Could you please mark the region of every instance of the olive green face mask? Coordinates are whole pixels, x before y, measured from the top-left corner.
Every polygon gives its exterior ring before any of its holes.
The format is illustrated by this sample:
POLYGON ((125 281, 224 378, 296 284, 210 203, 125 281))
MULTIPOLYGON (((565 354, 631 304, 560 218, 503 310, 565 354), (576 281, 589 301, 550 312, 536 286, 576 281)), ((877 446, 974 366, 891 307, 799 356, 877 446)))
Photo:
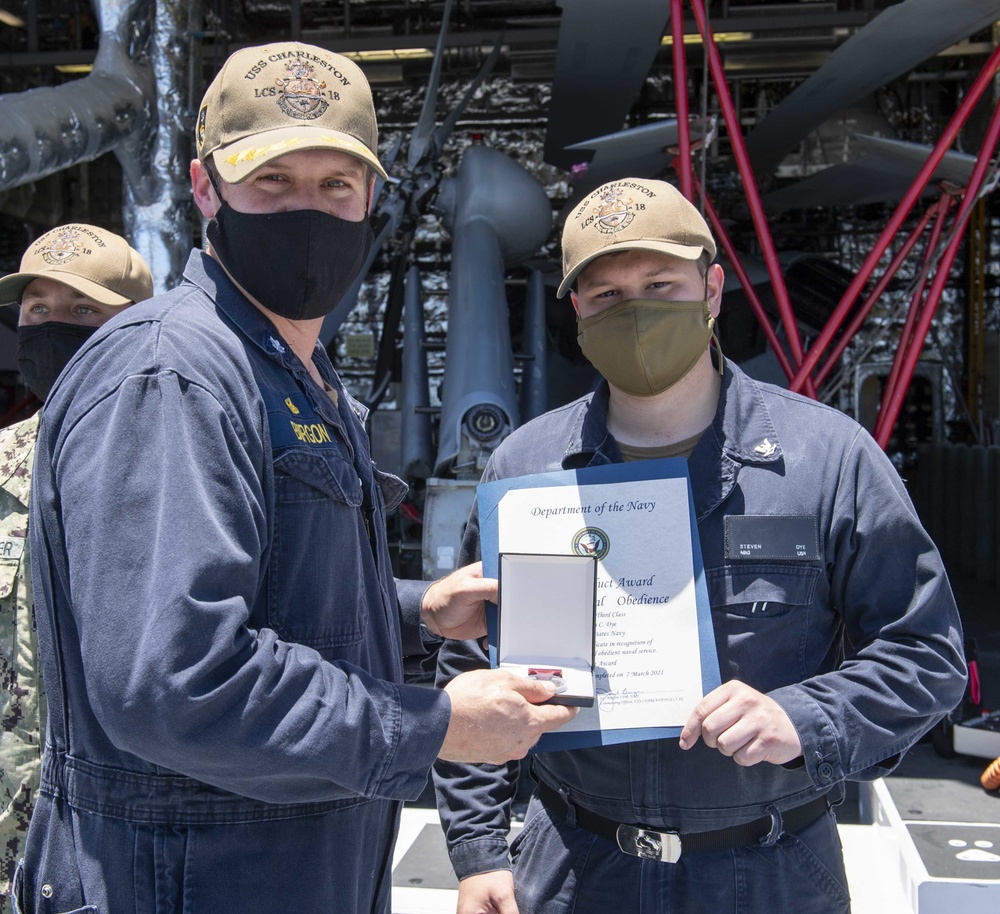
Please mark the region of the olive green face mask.
POLYGON ((637 396, 652 396, 670 388, 690 371, 704 352, 714 333, 715 320, 711 315, 708 301, 672 301, 635 299, 619 302, 606 310, 578 321, 578 342, 584 354, 594 367, 615 387, 637 396))

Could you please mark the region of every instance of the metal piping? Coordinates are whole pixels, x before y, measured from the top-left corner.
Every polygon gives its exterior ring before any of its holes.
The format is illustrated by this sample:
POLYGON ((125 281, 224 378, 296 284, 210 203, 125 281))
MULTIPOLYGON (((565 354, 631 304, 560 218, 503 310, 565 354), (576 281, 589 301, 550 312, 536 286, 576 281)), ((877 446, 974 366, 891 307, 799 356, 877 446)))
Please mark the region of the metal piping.
POLYGON ((200 96, 195 74, 201 72, 197 33, 201 15, 201 3, 197 0, 156 0, 152 34, 147 56, 155 82, 155 111, 148 127, 124 137, 116 152, 126 176, 124 215, 126 233, 132 244, 145 258, 153 275, 155 292, 160 293, 174 287, 179 281, 191 246, 193 204, 189 176, 194 120, 200 96), (143 161, 142 169, 131 168, 133 161, 143 161))
MULTIPOLYGON (((874 287, 866 300, 842 334, 840 339, 831 352, 827 360, 816 372, 815 383, 822 384, 826 379, 892 281, 923 234, 930 220, 937 214, 938 220, 942 221, 946 211, 941 209, 940 201, 927 209, 917 224, 874 287)), ((933 251, 936 242, 928 248, 933 251)))
POLYGON ((522 364, 520 403, 521 420, 525 422, 543 414, 548 408, 548 357, 546 327, 546 295, 542 271, 532 270, 527 281, 523 338, 524 360, 522 364))
MULTIPOLYGON (((758 189, 746 149, 739 120, 726 80, 724 69, 708 18, 703 0, 690 0, 703 43, 719 102, 728 131, 733 155, 743 182, 745 196, 768 272, 793 361, 797 368, 803 363, 804 352, 794 313, 758 189)), ((805 393, 815 399, 815 388, 810 378, 806 378, 803 385, 805 393)), ((680 130, 687 129, 689 125, 680 122, 680 130)))
POLYGON ((401 400, 402 405, 401 426, 401 464, 404 479, 425 479, 431 476, 433 463, 432 430, 427 358, 424 346, 424 324, 422 288, 419 267, 410 266, 405 281, 404 330, 403 338, 401 400))
POLYGON ((193 26, 200 20, 200 3, 195 0, 92 0, 102 34, 92 74, 61 86, 39 88, 0 97, 4 126, 0 141, 0 191, 24 184, 114 151, 125 175, 124 222, 128 239, 149 263, 157 293, 172 287, 179 279, 191 240, 191 196, 188 180, 194 100, 191 96, 194 68, 188 66, 197 49, 193 26))
MULTIPOLYGON (((929 281, 929 273, 939 253, 938 247, 948 214, 954 202, 952 197, 946 194, 941 197, 936 207, 938 215, 930 234, 924 254, 924 264, 911 297, 911 301, 897 347, 897 351, 890 373, 883 390, 882 401, 888 403, 892 401, 898 382, 903 360, 908 353, 913 339, 914 329, 922 312, 924 291, 929 281)), ((881 429, 876 423, 876 433, 881 429)))
POLYGON ((953 224, 951 238, 938 264, 937 271, 927 295, 923 309, 903 359, 903 350, 897 352, 896 359, 901 365, 895 387, 888 395, 883 395, 875 437, 878 444, 885 450, 900 411, 952 266, 962 242, 968 221, 982 188, 1000 137, 1000 105, 994 109, 987 133, 980 150, 976 166, 953 224))
POLYGON ((704 204, 705 214, 715 233, 716 238, 726 255, 741 286, 781 368, 790 380, 794 375, 795 371, 784 350, 770 321, 763 305, 724 224, 718 214, 710 198, 705 194, 699 178, 692 173, 692 187, 704 204))
POLYGON ((693 173, 691 159, 691 143, 686 60, 683 25, 683 0, 671 0, 670 22, 673 40, 672 51, 674 70, 674 93, 678 123, 683 125, 678 132, 679 147, 677 159, 680 190, 687 199, 693 201, 693 173))
MULTIPOLYGON (((0 97, 4 126, 0 141, 0 191, 47 176, 83 161, 89 161, 116 148, 125 138, 148 127, 152 114, 150 102, 154 91, 151 69, 134 60, 148 36, 147 19, 151 0, 95 0, 95 14, 101 27, 101 39, 93 70, 88 76, 57 87, 42 87, 0 97)), ((132 173, 140 174, 145 163, 137 160, 129 164, 132 173)))
POLYGON ((811 382, 811 373, 838 330, 842 325, 855 300, 870 278, 882 256, 908 216, 981 96, 991 84, 1000 64, 1000 46, 993 51, 918 174, 906 195, 900 203, 822 331, 798 366, 798 373, 788 386, 791 391, 799 391, 804 384, 811 382))
POLYGON ((441 413, 436 475, 479 478, 490 453, 520 421, 511 348, 508 306, 505 289, 505 266, 523 261, 543 245, 551 226, 552 207, 540 183, 516 162, 499 151, 485 146, 471 146, 464 152, 457 175, 442 182, 438 203, 445 215, 445 226, 452 237, 452 249, 445 376, 441 396, 441 413))

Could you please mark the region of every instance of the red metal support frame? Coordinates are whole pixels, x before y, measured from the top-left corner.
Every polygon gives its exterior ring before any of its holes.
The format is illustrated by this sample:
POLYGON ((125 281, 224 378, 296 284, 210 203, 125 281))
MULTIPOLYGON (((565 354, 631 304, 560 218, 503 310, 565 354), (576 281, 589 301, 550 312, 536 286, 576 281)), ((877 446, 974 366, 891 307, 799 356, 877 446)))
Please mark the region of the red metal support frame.
MULTIPOLYGON (((725 77, 724 70, 705 11, 703 0, 690 0, 696 21, 702 36, 704 50, 707 55, 715 89, 727 128, 732 149, 744 187, 745 194, 772 286, 793 359, 797 368, 803 364, 804 352, 782 272, 743 139, 742 132, 725 77)), ((815 389, 810 379, 806 376, 801 384, 808 395, 815 397, 815 389)))
POLYGON ((854 301, 870 278, 881 257, 909 214, 942 159, 984 92, 989 87, 1000 64, 1000 45, 991 55, 912 184, 822 331, 801 363, 798 373, 789 386, 789 390, 798 391, 810 380, 810 375, 835 334, 846 318, 854 301))
POLYGON ((795 374, 795 368, 788 359, 781 345, 752 283, 712 202, 704 193, 697 178, 694 178, 694 188, 700 195, 713 230, 742 286, 752 308, 783 371, 790 380, 795 374))
MULTIPOLYGON (((994 111, 964 198, 955 219, 951 239, 941 258, 913 339, 902 367, 896 387, 889 399, 883 398, 879 419, 879 433, 875 439, 884 450, 887 444, 901 409, 902 403, 918 361, 933 317, 952 266, 962 241, 968 220, 977 199, 1000 136, 1000 104, 994 111)), ((1000 59, 1000 46, 989 60, 1000 59)))
MULTIPOLYGON (((882 403, 891 400, 897 387, 902 366, 913 342, 914 330, 918 322, 925 291, 937 249, 953 199, 950 195, 944 195, 935 207, 939 210, 939 216, 932 230, 925 253, 920 279, 914 289, 907 315, 894 358, 890 374, 882 393, 882 403)), ((881 431, 882 417, 880 409, 880 416, 876 421, 874 434, 877 437, 881 431)))
POLYGON ((691 148, 686 59, 684 40, 683 15, 683 0, 671 0, 670 14, 673 43, 672 50, 673 60, 675 101, 678 126, 678 145, 679 155, 673 162, 679 176, 681 193, 694 203, 693 190, 693 171, 691 161, 691 148))
POLYGON ((924 232, 931 219, 939 210, 936 202, 926 210, 916 226, 892 260, 862 306, 855 315, 834 347, 825 363, 820 367, 815 376, 816 385, 821 385, 833 369, 854 336, 858 331, 889 284, 924 232))

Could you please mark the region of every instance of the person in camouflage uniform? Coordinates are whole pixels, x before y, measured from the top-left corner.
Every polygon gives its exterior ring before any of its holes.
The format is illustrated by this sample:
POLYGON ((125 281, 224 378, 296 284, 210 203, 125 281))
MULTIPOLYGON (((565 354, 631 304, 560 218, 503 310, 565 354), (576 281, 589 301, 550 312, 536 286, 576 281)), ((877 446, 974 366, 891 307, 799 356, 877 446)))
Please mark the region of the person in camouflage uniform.
POLYGON ((3 703, 0 721, 0 905, 0 911, 7 912, 7 889, 18 858, 22 852, 39 775, 44 719, 44 696, 39 673, 36 635, 30 611, 31 603, 30 577, 27 573, 28 563, 27 526, 32 454, 38 427, 38 414, 0 432, 0 695, 3 703))
MULTIPOLYGON (((33 615, 27 532, 32 462, 40 412, 25 420, 0 431, 0 704, 0 914, 9 913, 8 890, 18 860, 21 856, 38 785, 45 719, 45 702, 33 615)), ((55 228, 35 241, 23 255, 19 272, 0 279, 0 302, 20 305, 18 329, 18 366, 27 385, 43 400, 59 373, 85 339, 123 307, 152 296, 150 271, 139 254, 117 235, 89 225, 75 224, 55 228)))

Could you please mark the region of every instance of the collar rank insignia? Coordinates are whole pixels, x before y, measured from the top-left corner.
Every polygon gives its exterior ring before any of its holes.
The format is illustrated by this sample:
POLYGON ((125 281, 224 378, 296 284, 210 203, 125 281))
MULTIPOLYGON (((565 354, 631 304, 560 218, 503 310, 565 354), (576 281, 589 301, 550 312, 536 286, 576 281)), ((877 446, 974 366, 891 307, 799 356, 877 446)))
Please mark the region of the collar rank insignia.
POLYGON ((776 445, 771 442, 766 438, 754 447, 755 453, 762 457, 768 458, 774 455, 777 449, 776 445))

